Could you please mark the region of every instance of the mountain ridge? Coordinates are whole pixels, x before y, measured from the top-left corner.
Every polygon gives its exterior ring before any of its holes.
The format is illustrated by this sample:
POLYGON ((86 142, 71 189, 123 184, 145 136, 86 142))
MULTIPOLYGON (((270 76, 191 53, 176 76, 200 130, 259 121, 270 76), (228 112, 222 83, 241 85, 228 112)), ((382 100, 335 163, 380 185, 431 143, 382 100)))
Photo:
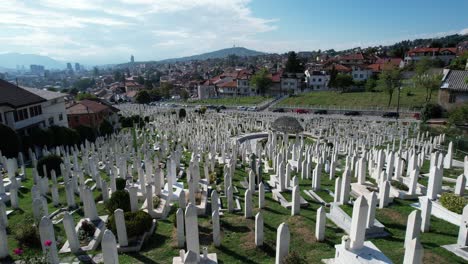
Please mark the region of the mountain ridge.
POLYGON ((54 59, 47 56, 34 54, 29 54, 17 53, 11 52, 13 53, 4 53, 0 54, 0 67, 10 69, 16 69, 16 65, 23 66, 27 69, 29 69, 29 66, 33 64, 42 65, 47 69, 62 69, 66 68, 66 63, 54 59))

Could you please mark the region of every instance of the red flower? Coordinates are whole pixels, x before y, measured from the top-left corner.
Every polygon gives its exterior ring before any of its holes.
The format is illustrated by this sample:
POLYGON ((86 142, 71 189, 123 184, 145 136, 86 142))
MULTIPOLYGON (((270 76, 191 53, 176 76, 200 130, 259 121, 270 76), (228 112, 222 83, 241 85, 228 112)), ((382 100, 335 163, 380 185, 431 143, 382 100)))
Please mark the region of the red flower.
POLYGON ((22 249, 18 248, 14 249, 13 251, 15 255, 19 255, 23 254, 24 251, 22 249))
POLYGON ((51 246, 52 245, 52 241, 51 240, 47 240, 44 242, 45 246, 51 246))

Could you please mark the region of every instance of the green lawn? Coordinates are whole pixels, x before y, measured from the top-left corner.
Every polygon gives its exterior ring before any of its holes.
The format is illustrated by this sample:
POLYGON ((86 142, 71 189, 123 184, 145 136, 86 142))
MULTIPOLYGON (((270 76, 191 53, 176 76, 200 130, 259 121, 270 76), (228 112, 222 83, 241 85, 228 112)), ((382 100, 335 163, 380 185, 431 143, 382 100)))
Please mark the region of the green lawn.
MULTIPOLYGON (((389 98, 388 94, 381 92, 365 92, 341 93, 334 91, 318 91, 316 92, 311 92, 288 98, 286 98, 277 104, 277 106, 329 106, 352 107, 354 108, 359 107, 387 107, 389 98)), ((425 103, 425 89, 403 88, 400 97, 400 106, 405 108, 420 107, 425 103), (413 95, 409 96, 406 94, 409 90, 413 95)), ((397 93, 395 91, 390 107, 397 107, 397 93)), ((437 93, 432 95, 431 102, 437 102, 437 93)))
MULTIPOLYGON (((268 191, 265 196, 266 206, 262 211, 264 218, 264 247, 256 248, 254 242, 254 219, 244 219, 242 211, 230 214, 226 213, 221 217, 222 245, 216 249, 212 244, 212 238, 210 217, 205 216, 199 217, 200 245, 208 247, 209 252, 216 252, 219 263, 273 263, 275 258, 276 236, 277 227, 283 222, 288 222, 291 234, 291 241, 290 250, 297 252, 306 259, 306 263, 319 263, 322 258, 332 258, 335 253, 334 245, 341 242, 341 237, 346 234, 327 219, 326 228, 326 238, 324 242, 317 242, 314 237, 316 216, 316 210, 321 206, 313 202, 308 196, 301 192, 302 197, 310 203, 309 208, 301 208, 300 216, 290 216, 291 211, 282 207, 274 200, 268 191)), ((378 247, 395 263, 403 263, 404 249, 403 245, 406 228, 407 217, 411 211, 416 210, 409 205, 416 201, 406 201, 395 199, 395 202, 385 209, 377 209, 376 218, 384 224, 391 236, 384 238, 370 239, 378 247)), ((175 208, 167 220, 158 221, 158 229, 149 242, 139 254, 125 254, 120 257, 120 263, 171 263, 173 257, 177 255, 174 219, 175 208)), ((424 248, 424 263, 466 263, 460 258, 439 246, 442 245, 455 243, 458 231, 458 227, 431 216, 431 232, 421 234, 422 244, 424 248)), ((243 167, 235 171, 233 182, 239 191, 238 196, 243 207, 245 190, 238 182, 248 175, 243 167)), ((328 174, 322 173, 322 189, 334 190, 334 181, 328 179, 328 174)), ((300 189, 304 190, 312 188, 310 180, 300 180, 300 189)), ((258 193, 253 196, 254 202, 254 214, 258 213, 258 193)), ((326 201, 331 201, 332 197, 323 190, 318 192, 326 201)), ((345 211, 352 211, 352 206, 345 206, 345 211)), ((264 173, 264 180, 268 179, 268 175, 264 173)), ((287 193, 284 197, 291 197, 287 193)), ((338 176, 342 172, 337 172, 338 176)))
POLYGON ((192 104, 209 105, 217 105, 236 106, 240 106, 257 105, 270 99, 272 98, 270 97, 256 96, 248 96, 244 97, 223 98, 215 99, 206 99, 193 101, 189 102, 192 104))
MULTIPOLYGON (((326 238, 324 242, 317 242, 314 237, 316 217, 316 211, 320 206, 302 192, 301 196, 311 204, 306 208, 302 208, 299 216, 290 216, 291 211, 280 206, 278 202, 274 201, 270 192, 265 194, 266 206, 262 211, 264 218, 264 246, 260 248, 255 247, 254 240, 254 219, 244 219, 242 211, 234 213, 226 213, 221 218, 222 245, 216 249, 212 244, 212 227, 209 216, 202 216, 198 218, 200 236, 200 245, 208 247, 209 253, 217 253, 219 263, 273 263, 275 258, 276 236, 277 227, 283 222, 288 222, 291 234, 291 241, 290 250, 295 251, 306 259, 306 263, 319 263, 322 258, 332 258, 335 254, 334 245, 340 243, 342 237, 345 233, 328 220, 326 226, 326 238)), ((175 204, 166 220, 159 220, 156 231, 144 246, 141 252, 133 254, 121 254, 119 258, 120 263, 172 263, 172 258, 179 255, 179 250, 176 246, 176 229, 174 224, 175 204)), ((383 252, 387 256, 395 263, 402 263, 404 252, 403 244, 406 228, 406 221, 408 214, 414 209, 409 205, 414 202, 395 199, 394 203, 384 209, 377 209, 376 218, 385 225, 391 236, 385 238, 371 239, 383 252)), ((455 243, 458 231, 458 227, 431 216, 431 231, 421 235, 421 240, 424 247, 424 263, 467 263, 439 246, 455 243)), ((15 230, 28 223, 25 216, 31 216, 31 170, 27 169, 28 180, 22 183, 26 187, 21 190, 20 199, 20 205, 22 209, 9 216, 9 247, 11 251, 18 246, 12 234, 15 230)), ((243 209, 245 190, 239 182, 247 176, 246 169, 243 165, 234 172, 233 183, 239 191, 238 195, 243 209)), ((329 180, 327 173, 322 173, 321 184, 323 190, 328 189, 334 191, 334 180, 329 180)), ((55 230, 59 247, 64 243, 66 239, 62 224, 57 224, 55 230)), ((301 191, 306 190, 311 188, 311 180, 300 180, 301 191)), ((253 195, 254 215, 258 212, 258 194, 253 195)), ((330 202, 333 198, 324 191, 319 191, 318 195, 330 202)), ((100 215, 105 213, 103 204, 96 204, 100 215)), ((183 163, 186 163, 190 156, 187 152, 183 154, 183 163)), ((61 202, 65 203, 64 191, 61 187, 61 202)), ((75 221, 82 217, 82 212, 74 215, 75 221)), ((344 206, 345 211, 351 213, 351 206, 344 206)), ((265 172, 263 180, 268 180, 269 176, 265 172)), ((49 212, 55 209, 49 203, 49 212)), ((101 200, 95 191, 96 200, 101 200)), ((337 177, 343 172, 336 172, 337 177)), ((222 180, 218 185, 223 186, 222 180)), ((216 168, 223 168, 218 164, 216 168)), ((290 198, 290 194, 284 196, 290 198)))

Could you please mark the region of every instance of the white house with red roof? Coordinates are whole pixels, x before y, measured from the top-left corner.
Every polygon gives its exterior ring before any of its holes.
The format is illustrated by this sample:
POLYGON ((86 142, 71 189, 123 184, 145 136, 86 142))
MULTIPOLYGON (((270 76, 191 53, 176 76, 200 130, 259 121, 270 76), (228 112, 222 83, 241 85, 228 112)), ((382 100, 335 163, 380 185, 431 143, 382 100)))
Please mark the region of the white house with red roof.
POLYGON ((418 61, 424 58, 436 59, 440 59, 442 61, 447 65, 456 57, 457 53, 457 48, 432 48, 423 47, 419 48, 415 48, 408 51, 404 59, 405 65, 407 65, 418 61))

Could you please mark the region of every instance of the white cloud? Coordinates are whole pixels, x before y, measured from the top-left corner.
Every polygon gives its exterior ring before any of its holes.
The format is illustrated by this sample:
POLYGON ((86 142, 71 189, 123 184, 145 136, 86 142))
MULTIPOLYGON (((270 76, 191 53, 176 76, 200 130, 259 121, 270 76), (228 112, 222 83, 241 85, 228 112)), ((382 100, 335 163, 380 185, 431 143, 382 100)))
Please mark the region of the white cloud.
POLYGON ((461 35, 468 35, 468 28, 464 28, 466 29, 462 29, 459 33, 461 35))
POLYGON ((26 53, 36 53, 47 54, 52 57, 72 60, 102 63, 117 62, 120 57, 127 57, 132 53, 142 59, 160 59, 192 54, 230 46, 235 43, 241 43, 243 39, 255 39, 263 33, 275 30, 276 20, 260 18, 254 15, 249 7, 250 0, 83 0, 40 0, 36 1, 22 0, 3 0, 0 10, 0 38, 3 42, 0 52, 10 50, 26 53))

